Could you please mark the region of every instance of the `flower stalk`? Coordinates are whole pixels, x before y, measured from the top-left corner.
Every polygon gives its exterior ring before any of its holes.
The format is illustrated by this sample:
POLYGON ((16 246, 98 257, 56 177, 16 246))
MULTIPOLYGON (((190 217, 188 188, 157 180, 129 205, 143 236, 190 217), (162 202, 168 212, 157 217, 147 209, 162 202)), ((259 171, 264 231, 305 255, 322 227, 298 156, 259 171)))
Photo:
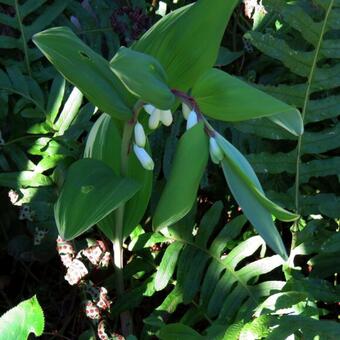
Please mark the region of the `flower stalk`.
MULTIPOLYGON (((124 286, 123 269, 124 265, 123 250, 123 234, 124 222, 125 202, 115 211, 115 236, 113 242, 113 261, 116 277, 116 289, 118 297, 124 295, 124 286)), ((121 150, 121 167, 120 172, 123 177, 127 175, 128 167, 128 159, 131 141, 133 136, 135 123, 138 123, 138 118, 139 112, 142 107, 142 102, 137 102, 133 111, 133 118, 125 123, 123 131, 121 150)), ((129 311, 123 311, 120 316, 122 333, 125 337, 133 333, 133 323, 131 315, 129 311)))

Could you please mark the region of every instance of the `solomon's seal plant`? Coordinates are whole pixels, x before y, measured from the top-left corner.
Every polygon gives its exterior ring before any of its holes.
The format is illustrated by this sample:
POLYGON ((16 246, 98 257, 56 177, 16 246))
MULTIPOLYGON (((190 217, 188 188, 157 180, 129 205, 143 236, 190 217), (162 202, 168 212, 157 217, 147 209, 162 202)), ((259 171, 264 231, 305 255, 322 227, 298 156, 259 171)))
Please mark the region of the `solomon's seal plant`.
MULTIPOLYGON (((152 218, 153 229, 160 237, 168 235, 168 229, 188 214, 197 199, 197 193, 210 156, 212 162, 222 167, 228 186, 248 219, 271 249, 284 259, 288 257, 279 233, 275 227, 272 216, 282 221, 294 221, 299 216, 285 210, 267 198, 254 171, 244 156, 226 139, 214 129, 214 121, 236 122, 266 117, 295 135, 300 135, 304 129, 299 112, 294 108, 213 67, 227 23, 237 1, 215 0, 213 7, 210 0, 199 0, 195 3, 181 8, 164 17, 129 48, 121 48, 111 61, 107 61, 87 46, 68 28, 58 27, 34 35, 34 42, 60 73, 83 93, 102 113, 94 125, 88 136, 83 159, 77 161, 70 166, 54 209, 57 226, 63 240, 69 241, 97 225, 112 242, 113 247, 116 287, 117 296, 122 296, 124 292, 123 268, 124 264, 123 249, 127 238, 141 221, 148 206, 152 189, 152 171, 155 166, 148 137, 157 128, 170 126, 176 118, 176 109, 181 105, 186 124, 186 131, 180 139, 174 156, 170 175, 160 197, 152 218)), ((123 334, 132 334, 132 320, 125 310, 120 314, 123 334)))

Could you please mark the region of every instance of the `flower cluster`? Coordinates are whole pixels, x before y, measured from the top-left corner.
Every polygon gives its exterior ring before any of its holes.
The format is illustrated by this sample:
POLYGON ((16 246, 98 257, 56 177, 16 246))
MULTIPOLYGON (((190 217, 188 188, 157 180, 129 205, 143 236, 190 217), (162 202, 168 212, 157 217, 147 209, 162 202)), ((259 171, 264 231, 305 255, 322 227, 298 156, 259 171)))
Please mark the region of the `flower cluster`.
MULTIPOLYGON (((141 123, 137 121, 134 128, 134 140, 133 149, 136 156, 144 168, 151 171, 154 169, 154 163, 151 157, 145 149, 146 143, 146 135, 143 127, 141 123)), ((150 104, 144 105, 144 109, 149 115, 148 125, 151 130, 157 129, 159 125, 170 126, 173 121, 171 110, 161 110, 150 104)), ((183 116, 186 121, 186 131, 192 128, 199 122, 199 116, 193 107, 191 107, 185 103, 182 103, 182 110, 183 116)), ((212 135, 209 140, 209 144, 210 156, 213 163, 218 164, 223 160, 224 156, 223 152, 216 139, 212 135)))
MULTIPOLYGON (((144 168, 151 171, 154 169, 154 163, 152 159, 148 153, 145 149, 146 143, 146 137, 144 129, 142 125, 137 121, 134 128, 134 142, 133 149, 136 156, 144 168)), ((165 126, 169 126, 173 123, 173 118, 171 110, 161 110, 157 108, 150 104, 146 104, 148 105, 144 105, 144 110, 150 115, 148 123, 150 129, 152 130, 157 129, 160 124, 162 124, 165 126)))
POLYGON ((154 169, 154 163, 152 159, 145 149, 146 143, 146 137, 144 129, 142 125, 137 121, 134 128, 134 138, 135 142, 133 146, 133 149, 136 156, 144 168, 151 171, 154 169))
POLYGON ((86 288, 86 292, 89 298, 85 303, 85 312, 87 317, 93 320, 100 320, 102 311, 108 310, 112 302, 109 298, 107 289, 104 287, 98 287, 94 286, 92 282, 89 282, 86 288))
POLYGON ((79 283, 87 276, 89 272, 88 268, 92 269, 92 267, 99 268, 108 267, 111 258, 110 254, 107 250, 105 245, 102 241, 98 241, 94 244, 85 249, 80 251, 77 254, 71 242, 65 241, 59 236, 57 240, 57 250, 60 256, 62 262, 67 269, 67 272, 65 276, 65 280, 68 281, 70 285, 74 285, 79 283))
MULTIPOLYGON (((210 156, 213 163, 218 164, 223 160, 224 156, 223 152, 216 139, 212 136, 209 139, 209 146, 210 156)), ((187 120, 186 129, 188 130, 194 126, 198 123, 198 116, 196 112, 193 108, 190 108, 187 104, 183 103, 182 106, 182 110, 184 118, 187 120)), ((215 135, 215 131, 211 131, 214 133, 215 135)))

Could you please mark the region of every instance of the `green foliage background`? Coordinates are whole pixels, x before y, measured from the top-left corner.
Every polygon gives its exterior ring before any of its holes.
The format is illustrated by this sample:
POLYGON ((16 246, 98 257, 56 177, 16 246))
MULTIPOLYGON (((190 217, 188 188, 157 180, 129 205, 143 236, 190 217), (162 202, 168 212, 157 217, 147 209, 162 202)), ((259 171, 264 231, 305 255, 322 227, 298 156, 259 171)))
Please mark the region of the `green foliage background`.
MULTIPOLYGON (((339 268, 340 239, 338 235, 340 215, 339 157, 339 23, 340 3, 336 0, 298 1, 294 3, 268 0, 252 10, 253 21, 245 16, 243 4, 237 8, 225 34, 216 65, 300 110, 304 121, 305 131, 301 138, 292 136, 266 118, 239 123, 214 123, 214 127, 229 138, 250 161, 271 199, 286 208, 300 212, 303 217, 288 230, 287 224, 278 226, 289 255, 288 264, 268 249, 241 213, 223 181, 223 174, 210 166, 200 184, 199 200, 189 215, 171 227, 169 235, 161 237, 152 231, 148 218, 155 210, 164 181, 168 179, 178 138, 184 130, 183 118, 179 117, 169 130, 160 129, 149 139, 156 165, 153 191, 149 207, 142 224, 131 232, 127 245, 131 260, 125 269, 125 280, 130 283, 126 295, 115 300, 108 317, 114 330, 119 329, 117 322, 119 314, 126 309, 135 309, 138 338, 145 339, 156 336, 162 339, 187 338, 236 339, 252 335, 259 339, 284 339, 293 333, 296 339, 335 339, 340 337, 340 328, 337 323, 339 294, 337 275, 339 268)), ((54 322, 47 332, 57 329, 66 336, 80 336, 64 321, 83 313, 77 305, 79 292, 74 291, 68 296, 68 287, 63 282, 63 273, 54 251, 57 232, 52 210, 68 167, 82 156, 87 135, 97 118, 96 108, 85 100, 80 92, 62 79, 32 43, 32 36, 48 27, 64 25, 71 27, 79 37, 93 49, 109 60, 118 50, 120 45, 133 40, 133 19, 124 16, 125 36, 111 29, 111 15, 127 4, 122 1, 89 1, 90 8, 72 0, 34 1, 0 0, 0 125, 3 141, 0 154, 2 196, 5 202, 9 188, 19 194, 12 207, 8 202, 1 212, 1 261, 12 261, 1 277, 3 282, 11 271, 20 277, 25 277, 22 287, 5 286, 4 294, 9 298, 0 306, 3 312, 36 291, 42 295, 42 307, 54 322), (33 245, 36 228, 48 231, 41 245, 33 245), (27 220, 18 222, 19 206, 28 207, 31 214, 27 220), (65 312, 60 300, 66 296, 72 307, 65 312), (55 298, 49 293, 59 285, 59 292, 55 298), (24 269, 19 273, 14 270, 16 262, 24 269), (52 271, 55 283, 46 279, 52 271)), ((160 18, 149 10, 150 4, 142 1, 131 1, 131 7, 139 7, 150 21, 145 24, 145 29, 160 18)), ((114 295, 113 279, 109 272, 104 279, 100 278, 114 295)), ((94 328, 90 321, 74 321, 82 331, 94 328)), ((101 231, 95 230, 86 236, 105 239, 101 231)), ((176 6, 167 1, 172 10, 189 2, 180 0, 176 6)), ((75 241, 80 248, 84 239, 75 241)))

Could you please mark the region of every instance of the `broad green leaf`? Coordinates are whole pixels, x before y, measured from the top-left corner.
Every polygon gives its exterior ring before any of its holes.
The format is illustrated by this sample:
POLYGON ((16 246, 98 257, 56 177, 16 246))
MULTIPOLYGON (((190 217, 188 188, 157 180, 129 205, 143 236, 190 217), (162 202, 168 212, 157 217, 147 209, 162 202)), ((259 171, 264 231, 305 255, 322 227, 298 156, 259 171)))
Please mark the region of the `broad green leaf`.
MULTIPOLYGON (((143 217, 148 206, 152 191, 153 177, 153 172, 147 170, 143 168, 134 153, 135 152, 131 152, 129 156, 128 163, 128 169, 127 176, 139 182, 142 186, 140 190, 126 203, 124 215, 124 220, 123 237, 127 237, 136 226, 140 222, 143 217)), ((151 149, 147 143, 146 149, 151 156, 151 149)))
POLYGON ((37 337, 42 335, 44 328, 44 324, 45 324, 43 311, 35 295, 33 297, 20 303, 15 307, 11 309, 1 316, 0 321, 0 336, 2 340, 23 340, 28 339, 28 336, 33 332, 37 337))
POLYGON ((57 27, 39 33, 34 36, 33 41, 43 53, 46 57, 66 79, 74 85, 95 105, 100 109, 110 114, 117 119, 128 119, 131 115, 131 111, 128 106, 129 96, 124 87, 113 73, 110 68, 109 62, 95 52, 81 41, 70 29, 63 27, 57 27))
POLYGON ((205 338, 191 328, 183 324, 177 323, 173 323, 175 324, 169 324, 165 326, 159 331, 158 335, 159 339, 166 340, 176 340, 180 339, 191 340, 198 340, 203 339, 205 338))
POLYGON ((229 187, 235 198, 241 207, 245 215, 263 238, 272 249, 284 258, 288 257, 281 238, 273 222, 271 214, 282 220, 289 221, 297 219, 298 215, 293 214, 285 210, 269 200, 265 196, 261 185, 249 163, 235 147, 234 147, 221 136, 217 135, 217 140, 225 155, 222 166, 225 177, 229 187))
POLYGON ((97 120, 91 129, 86 142, 84 153, 84 158, 91 158, 103 161, 110 166, 116 175, 119 176, 120 172, 121 144, 121 134, 119 130, 116 125, 112 121, 112 119, 109 114, 103 113, 97 120))
POLYGON ((129 199, 139 190, 140 186, 137 182, 129 178, 125 178, 117 177, 111 168, 101 161, 90 159, 83 159, 72 164, 68 171, 66 179, 54 209, 57 226, 60 234, 64 239, 69 240, 78 236, 100 221, 114 210, 121 204, 126 202, 129 199))
POLYGON ((208 138, 205 133, 203 123, 200 123, 187 131, 180 140, 176 151, 170 176, 162 194, 154 215, 153 222, 153 227, 158 230, 171 225, 185 216, 191 209, 195 201, 200 182, 207 164, 209 151, 208 148, 208 138))
POLYGON ((75 87, 70 94, 64 106, 62 111, 59 116, 55 124, 55 128, 58 132, 57 131, 56 135, 63 135, 67 129, 68 129, 72 122, 75 118, 78 113, 83 100, 83 96, 81 92, 75 87))
POLYGON ((175 242, 168 246, 162 258, 162 260, 157 271, 154 282, 156 291, 159 291, 165 288, 168 284, 174 272, 177 262, 179 254, 183 247, 183 243, 175 242))
POLYGON ((297 110, 292 110, 292 111, 281 114, 281 113, 266 117, 268 119, 290 132, 292 134, 296 136, 302 135, 304 131, 304 127, 303 123, 302 118, 299 118, 300 114, 297 110))
POLYGON ((303 123, 299 111, 292 107, 267 94, 224 72, 216 69, 211 69, 203 74, 195 84, 192 93, 199 106, 203 113, 212 118, 224 121, 235 122, 256 118, 274 116, 273 120, 281 126, 298 136, 303 133, 303 123))
POLYGON ((50 91, 48 99, 47 108, 47 120, 53 124, 58 114, 59 110, 61 106, 65 91, 65 79, 59 75, 53 80, 50 91))
POLYGON ((277 218, 282 221, 290 222, 298 219, 299 215, 290 212, 284 209, 278 205, 268 199, 265 195, 261 185, 254 171, 249 163, 243 155, 230 143, 224 138, 218 134, 216 137, 220 146, 223 150, 225 157, 224 161, 228 163, 238 175, 243 182, 250 188, 254 195, 261 204, 272 214, 277 218))
POLYGON ((160 109, 168 109, 172 107, 175 101, 175 97, 167 85, 167 75, 157 59, 143 53, 137 52, 122 46, 120 49, 110 62, 111 69, 127 88, 131 92, 137 97, 147 103, 151 103, 156 107, 160 109))
MULTIPOLYGON (((121 140, 121 134, 117 126, 109 115, 104 113, 96 122, 92 128, 88 137, 84 153, 84 157, 92 158, 104 161, 108 165, 112 168, 117 176, 120 174, 121 140)), ((131 231, 140 221, 144 214, 149 202, 152 186, 152 172, 145 170, 140 164, 133 152, 129 153, 128 168, 128 177, 134 179, 141 184, 141 188, 127 203, 125 207, 123 236, 128 236, 131 231)), ((115 220, 114 214, 110 214, 98 223, 99 226, 109 239, 113 239, 115 220)))
MULTIPOLYGON (((88 136, 84 152, 84 158, 91 158, 103 161, 112 168, 116 176, 120 176, 121 140, 121 134, 119 130, 109 114, 103 113, 94 124, 88 136)), ((115 220, 114 211, 98 222, 98 226, 110 240, 114 240, 115 224, 115 220)))
POLYGON ((141 38, 132 48, 136 50, 154 56, 163 66, 169 78, 169 83, 171 87, 183 90, 187 90, 193 85, 200 75, 206 71, 215 64, 218 54, 221 41, 228 22, 234 8, 238 2, 237 0, 214 0, 214 4, 211 6, 211 0, 199 0, 194 4, 186 6, 172 12, 164 17, 148 31, 144 34, 141 38))

